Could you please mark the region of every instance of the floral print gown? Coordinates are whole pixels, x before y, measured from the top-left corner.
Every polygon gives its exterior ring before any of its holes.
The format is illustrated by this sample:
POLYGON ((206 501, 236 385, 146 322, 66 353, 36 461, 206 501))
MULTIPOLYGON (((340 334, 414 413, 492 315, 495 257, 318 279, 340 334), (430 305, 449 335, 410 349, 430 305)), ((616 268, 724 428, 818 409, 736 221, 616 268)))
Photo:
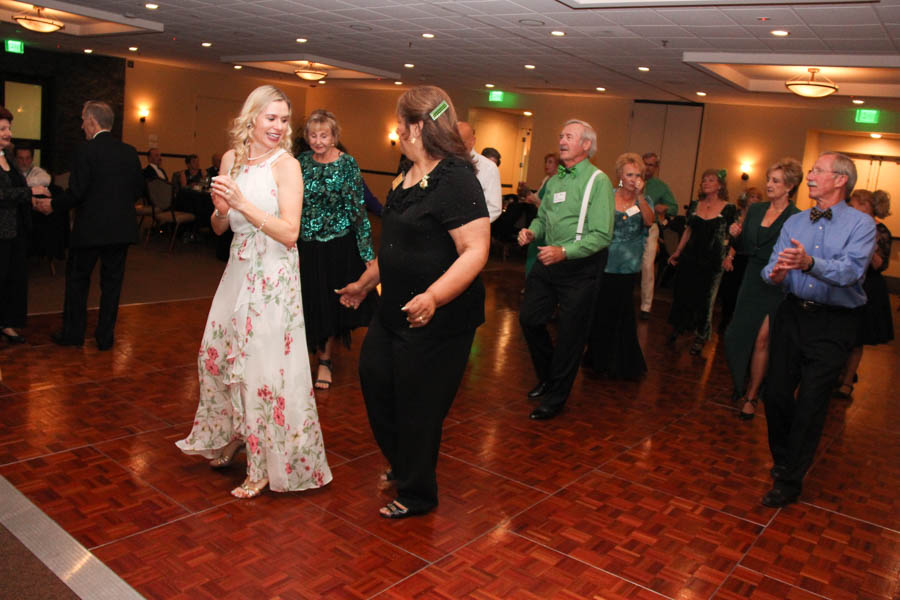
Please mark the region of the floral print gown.
MULTIPOLYGON (((268 478, 272 491, 295 491, 323 486, 333 478, 326 460, 306 350, 297 247, 287 248, 250 224, 237 210, 227 213, 234 235, 229 260, 212 303, 198 355, 200 399, 192 430, 186 438, 175 443, 183 452, 213 458, 233 439, 245 439, 248 461, 248 475, 253 482, 268 478)), ((270 165, 285 151, 281 150, 264 163, 244 167, 235 179, 243 194, 258 207, 278 216, 277 190, 270 165)))

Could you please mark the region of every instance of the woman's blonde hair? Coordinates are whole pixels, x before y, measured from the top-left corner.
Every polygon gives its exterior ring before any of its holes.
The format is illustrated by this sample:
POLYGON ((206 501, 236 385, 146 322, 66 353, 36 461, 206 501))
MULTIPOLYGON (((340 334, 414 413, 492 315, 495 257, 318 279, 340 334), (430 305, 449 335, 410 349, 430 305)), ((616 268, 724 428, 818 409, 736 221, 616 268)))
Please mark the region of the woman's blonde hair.
POLYGON ((286 94, 276 87, 269 85, 263 85, 253 90, 248 96, 243 105, 240 115, 234 119, 230 134, 230 141, 235 154, 235 159, 230 173, 233 177, 238 173, 240 168, 248 161, 251 136, 256 119, 269 104, 280 101, 285 102, 288 108, 288 121, 286 129, 277 146, 291 152, 292 136, 292 131, 290 123, 291 103, 286 94))
POLYGON ((890 207, 890 194, 883 190, 876 190, 873 194, 872 202, 873 206, 873 212, 877 218, 883 219, 891 214, 890 207))
POLYGON ((781 170, 783 173, 784 184, 789 187, 788 197, 789 201, 794 202, 800 184, 803 180, 803 170, 800 161, 791 157, 784 157, 771 165, 766 172, 767 178, 773 170, 781 170))
POLYGON ((334 114, 324 109, 316 109, 309 117, 304 128, 304 138, 308 141, 311 128, 316 127, 326 127, 330 128, 335 146, 339 142, 341 130, 338 122, 334 114))
POLYGON ((643 178, 643 172, 645 168, 645 165, 642 158, 639 154, 631 152, 626 152, 616 158, 615 165, 616 176, 621 179, 623 170, 626 165, 631 164, 637 167, 643 178))

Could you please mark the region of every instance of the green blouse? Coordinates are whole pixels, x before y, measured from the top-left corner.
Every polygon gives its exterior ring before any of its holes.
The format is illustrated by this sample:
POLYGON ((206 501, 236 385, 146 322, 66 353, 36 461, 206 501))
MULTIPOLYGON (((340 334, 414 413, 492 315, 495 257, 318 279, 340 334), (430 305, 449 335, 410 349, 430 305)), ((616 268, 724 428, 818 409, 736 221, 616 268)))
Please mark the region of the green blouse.
POLYGON ((353 231, 356 237, 359 254, 364 262, 375 259, 370 225, 364 207, 364 197, 361 173, 354 158, 348 154, 341 154, 337 160, 329 163, 320 163, 314 160, 312 150, 300 154, 298 158, 301 165, 304 187, 300 234, 300 240, 326 242, 343 236, 353 231))

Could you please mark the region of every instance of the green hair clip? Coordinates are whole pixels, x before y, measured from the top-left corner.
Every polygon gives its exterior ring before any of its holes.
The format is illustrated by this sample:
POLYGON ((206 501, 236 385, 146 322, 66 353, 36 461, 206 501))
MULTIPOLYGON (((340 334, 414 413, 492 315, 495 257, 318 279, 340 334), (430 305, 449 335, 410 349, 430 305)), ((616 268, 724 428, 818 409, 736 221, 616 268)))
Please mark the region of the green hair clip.
POLYGON ((718 179, 723 180, 725 179, 727 174, 727 170, 725 169, 719 169, 716 174, 718 179))
POLYGON ((444 100, 443 100, 431 111, 430 116, 433 121, 438 119, 449 107, 448 103, 444 100))

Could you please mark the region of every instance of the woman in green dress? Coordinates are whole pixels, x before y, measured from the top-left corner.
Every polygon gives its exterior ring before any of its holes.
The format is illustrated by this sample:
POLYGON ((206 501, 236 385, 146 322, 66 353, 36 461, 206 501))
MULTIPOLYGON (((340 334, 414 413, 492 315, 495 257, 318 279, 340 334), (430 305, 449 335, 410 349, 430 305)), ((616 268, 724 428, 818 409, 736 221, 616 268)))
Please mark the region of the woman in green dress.
POLYGON ((786 218, 800 211, 793 203, 803 174, 800 162, 792 158, 784 158, 771 166, 766 173, 766 192, 769 201, 751 205, 743 222, 732 224, 729 232, 735 240, 735 245, 749 256, 748 263, 738 296, 733 318, 725 334, 724 341, 727 361, 732 375, 734 388, 733 397, 743 402, 739 417, 745 421, 753 418, 768 360, 769 334, 771 317, 784 297, 781 287, 768 285, 759 274, 768 261, 786 218))

